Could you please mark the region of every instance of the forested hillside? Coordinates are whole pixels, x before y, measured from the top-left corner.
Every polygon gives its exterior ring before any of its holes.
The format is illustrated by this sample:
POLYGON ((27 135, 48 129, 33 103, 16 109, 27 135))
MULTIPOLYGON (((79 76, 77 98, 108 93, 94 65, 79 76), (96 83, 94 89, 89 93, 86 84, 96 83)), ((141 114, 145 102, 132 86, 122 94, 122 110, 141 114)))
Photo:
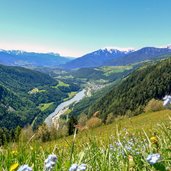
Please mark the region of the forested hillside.
POLYGON ((0 84, 1 84, 7 87, 16 91, 21 91, 28 92, 31 88, 44 85, 56 85, 57 83, 57 81, 45 74, 43 74, 39 72, 23 68, 19 67, 13 67, 0 65, 0 84))
POLYGON ((90 107, 88 111, 89 115, 91 115, 95 112, 98 111, 100 112, 100 117, 105 121, 106 118, 109 113, 111 113, 116 116, 117 115, 122 115, 130 113, 132 113, 135 115, 143 111, 143 110, 148 101, 153 98, 160 99, 166 95, 171 93, 171 58, 168 58, 157 63, 149 64, 145 65, 132 73, 132 74, 123 80, 119 85, 114 87, 112 91, 111 91, 98 101, 97 103, 90 107))
POLYGON ((45 74, 27 69, 19 67, 12 67, 4 66, 0 65, 0 127, 4 127, 10 129, 17 127, 18 125, 22 127, 28 124, 34 124, 33 126, 35 127, 44 121, 45 117, 52 112, 57 105, 63 101, 63 99, 68 97, 68 93, 72 91, 79 91, 79 86, 75 84, 71 84, 66 87, 64 86, 56 86, 60 83, 58 81, 45 74))
POLYGON ((140 66, 140 64, 136 64, 138 65, 119 66, 110 66, 94 68, 81 68, 77 70, 70 71, 69 74, 73 76, 75 78, 87 79, 89 81, 93 81, 102 79, 108 81, 108 82, 112 82, 116 80, 124 77, 129 74, 134 70, 140 66))

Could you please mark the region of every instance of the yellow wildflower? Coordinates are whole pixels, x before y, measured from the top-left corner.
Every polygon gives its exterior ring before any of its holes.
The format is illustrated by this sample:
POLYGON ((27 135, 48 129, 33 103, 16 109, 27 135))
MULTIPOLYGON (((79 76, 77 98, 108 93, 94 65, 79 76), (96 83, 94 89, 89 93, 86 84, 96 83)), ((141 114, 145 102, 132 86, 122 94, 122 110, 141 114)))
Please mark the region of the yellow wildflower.
POLYGON ((14 155, 17 155, 17 151, 15 150, 14 149, 11 153, 14 155))
POLYGON ((31 152, 33 149, 33 147, 31 145, 30 148, 31 152))
POLYGON ((150 138, 151 143, 156 144, 158 143, 158 140, 156 136, 154 136, 150 138))
POLYGON ((10 166, 10 170, 8 171, 16 171, 19 166, 19 164, 17 163, 15 163, 10 166))

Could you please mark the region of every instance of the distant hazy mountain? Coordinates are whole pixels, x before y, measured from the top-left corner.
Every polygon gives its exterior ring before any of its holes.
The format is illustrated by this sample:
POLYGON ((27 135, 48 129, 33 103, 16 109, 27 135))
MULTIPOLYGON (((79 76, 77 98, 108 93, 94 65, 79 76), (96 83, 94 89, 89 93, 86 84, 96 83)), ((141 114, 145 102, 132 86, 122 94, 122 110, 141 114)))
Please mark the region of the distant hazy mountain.
POLYGON ((97 51, 87 54, 81 57, 66 63, 62 66, 67 69, 86 68, 96 67, 103 66, 113 66, 126 65, 144 61, 157 59, 161 57, 162 56, 162 58, 166 57, 162 55, 165 55, 171 54, 171 46, 168 46, 164 48, 146 47, 136 51, 132 49, 125 50, 113 49, 106 48, 97 50, 97 51))
POLYGON ((73 60, 69 62, 62 66, 67 69, 83 68, 96 67, 101 66, 106 62, 113 59, 117 59, 126 55, 134 51, 135 50, 129 49, 125 50, 121 50, 109 48, 104 48, 85 55, 79 58, 73 60))
POLYGON ((7 50, 0 50, 0 64, 16 66, 20 66, 37 67, 41 66, 46 67, 55 67, 65 63, 71 60, 71 58, 63 57, 58 54, 50 53, 41 53, 27 52, 15 50, 5 51, 7 50))
POLYGON ((109 65, 113 66, 126 65, 135 63, 144 61, 157 59, 161 58, 165 58, 166 57, 162 55, 166 55, 171 54, 171 50, 170 46, 165 47, 167 48, 160 48, 150 47, 146 47, 141 49, 125 55, 125 56, 105 62, 104 65, 109 65))
POLYGON ((89 68, 103 66, 113 66, 126 65, 145 61, 149 60, 153 60, 161 57, 159 56, 166 57, 162 55, 166 55, 171 54, 171 46, 165 46, 167 47, 160 48, 150 47, 146 47, 136 51, 132 49, 108 48, 103 48, 93 52, 87 54, 79 58, 75 58, 63 57, 58 54, 50 53, 40 53, 28 52, 12 50, 10 51, 0 50, 0 64, 15 66, 34 67, 59 67, 59 66, 65 69, 66 69, 89 68))

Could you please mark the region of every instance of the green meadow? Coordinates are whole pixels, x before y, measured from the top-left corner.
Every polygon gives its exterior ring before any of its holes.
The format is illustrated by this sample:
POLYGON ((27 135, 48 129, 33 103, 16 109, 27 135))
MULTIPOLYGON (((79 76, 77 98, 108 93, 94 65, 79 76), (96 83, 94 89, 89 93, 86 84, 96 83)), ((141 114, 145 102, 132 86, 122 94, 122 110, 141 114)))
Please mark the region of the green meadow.
POLYGON ((129 66, 107 66, 101 67, 102 72, 103 71, 105 76, 110 76, 112 74, 117 73, 121 73, 128 70, 130 70, 134 67, 131 65, 127 65, 129 66))
POLYGON ((53 105, 53 102, 49 103, 43 103, 38 106, 38 108, 42 111, 44 111, 53 105))
POLYGON ((53 153, 58 157, 57 162, 53 170, 58 171, 67 171, 73 163, 81 164, 82 163, 86 163, 88 171, 153 171, 158 170, 163 171, 171 169, 171 110, 161 110, 163 111, 145 113, 131 118, 125 117, 116 118, 114 122, 108 125, 103 125, 96 128, 76 133, 72 136, 62 138, 52 141, 44 143, 34 139, 34 135, 31 137, 21 136, 18 143, 11 143, 0 148, 0 170, 16 170, 20 165, 27 164, 35 171, 39 171, 43 170, 44 162, 48 155, 53 153), (149 154, 157 154, 161 156, 159 160, 154 164, 150 164, 146 159, 149 154))
POLYGON ((52 86, 52 88, 56 88, 64 86, 62 87, 69 87, 69 84, 64 83, 63 81, 59 81, 57 85, 56 86, 52 86))

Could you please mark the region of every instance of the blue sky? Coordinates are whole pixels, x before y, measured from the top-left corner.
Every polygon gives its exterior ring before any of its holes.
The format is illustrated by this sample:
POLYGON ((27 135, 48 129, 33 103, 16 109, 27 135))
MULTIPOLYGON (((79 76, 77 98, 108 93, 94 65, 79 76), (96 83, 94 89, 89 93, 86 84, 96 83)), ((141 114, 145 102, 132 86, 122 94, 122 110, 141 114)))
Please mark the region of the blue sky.
POLYGON ((97 49, 110 46, 119 47, 129 47, 140 48, 146 46, 159 46, 171 44, 171 0, 0 0, 0 49, 18 49, 30 51, 51 52, 58 52, 63 55, 70 56, 79 56, 97 49))

